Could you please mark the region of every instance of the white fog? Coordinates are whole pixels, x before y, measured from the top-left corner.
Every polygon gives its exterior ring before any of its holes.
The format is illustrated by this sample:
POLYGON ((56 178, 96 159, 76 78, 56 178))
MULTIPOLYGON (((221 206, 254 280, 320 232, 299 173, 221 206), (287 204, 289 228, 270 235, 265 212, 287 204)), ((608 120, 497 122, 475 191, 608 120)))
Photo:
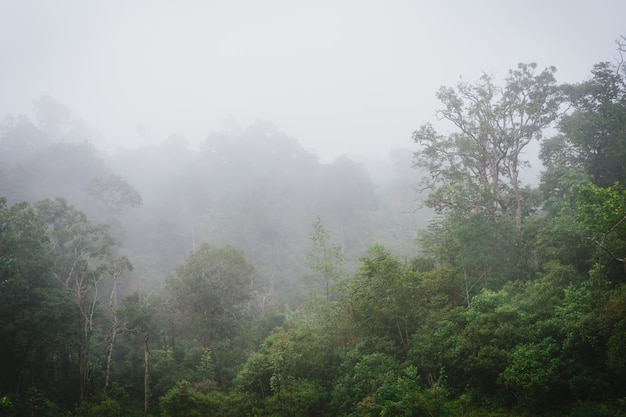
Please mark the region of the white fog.
POLYGON ((0 48, 3 52, 0 105, 0 114, 31 114, 33 101, 45 94, 64 104, 86 123, 97 146, 110 150, 160 142, 171 134, 184 135, 191 146, 201 143, 211 131, 237 126, 244 128, 257 120, 268 121, 329 162, 342 153, 357 157, 386 157, 390 148, 412 147, 411 134, 420 124, 435 121, 437 88, 454 85, 461 76, 470 82, 479 78, 483 71, 502 78, 519 62, 537 62, 540 67, 557 66, 559 82, 577 82, 587 78, 592 65, 615 57, 615 41, 622 32, 626 3, 619 1, 438 1, 186 1, 41 1, 25 0, 0 3, 0 48))

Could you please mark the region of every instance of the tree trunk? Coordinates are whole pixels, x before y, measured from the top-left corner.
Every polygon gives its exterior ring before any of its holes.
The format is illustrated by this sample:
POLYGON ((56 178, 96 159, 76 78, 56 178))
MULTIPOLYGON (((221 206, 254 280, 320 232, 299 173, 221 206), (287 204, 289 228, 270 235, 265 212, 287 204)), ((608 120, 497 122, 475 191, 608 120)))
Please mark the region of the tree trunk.
POLYGON ((144 363, 145 367, 144 378, 144 412, 147 414, 149 406, 149 393, 150 371, 149 349, 148 345, 149 337, 149 333, 146 331, 144 334, 144 363))
POLYGON ((111 335, 109 340, 106 365, 105 380, 104 390, 108 390, 110 375, 110 369, 114 344, 115 344, 119 325, 117 313, 117 289, 118 279, 121 274, 121 269, 113 274, 113 287, 109 296, 109 309, 111 312, 113 319, 113 323, 111 329, 111 335))
POLYGON ((108 347, 106 367, 105 378, 105 383, 104 388, 105 392, 108 389, 110 376, 110 370, 111 366, 112 356, 113 347, 115 343, 117 334, 117 321, 116 319, 112 327, 110 341, 108 347))
POLYGON ((471 307, 470 291, 470 287, 468 281, 467 272, 465 268, 463 269, 464 279, 465 289, 467 306, 468 308, 471 307))
POLYGON ((516 211, 515 215, 516 229, 517 233, 520 234, 522 229, 521 227, 522 221, 522 208, 523 202, 519 185, 519 171, 518 167, 517 158, 513 162, 513 164, 510 175, 515 197, 516 203, 516 211))

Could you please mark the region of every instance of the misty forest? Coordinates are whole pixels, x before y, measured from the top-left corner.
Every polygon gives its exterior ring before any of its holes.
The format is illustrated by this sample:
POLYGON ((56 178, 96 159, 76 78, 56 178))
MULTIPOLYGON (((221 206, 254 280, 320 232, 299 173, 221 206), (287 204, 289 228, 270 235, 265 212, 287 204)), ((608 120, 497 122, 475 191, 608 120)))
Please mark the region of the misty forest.
MULTIPOLYGON (((184 136, 173 134, 156 145, 141 144, 141 131, 137 131, 138 146, 111 151, 98 148, 76 110, 47 95, 34 99, 32 116, 5 114, 0 129, 0 414, 4 416, 461 416, 626 416, 626 68, 622 59, 597 63, 579 83, 559 84, 557 68, 528 63, 515 65, 502 79, 486 74, 473 81, 460 80, 433 92, 440 102, 435 115, 418 115, 423 124, 407 134, 407 148, 391 150, 387 166, 372 167, 343 155, 328 163, 267 120, 209 133, 200 146, 190 146, 184 136), (538 178, 528 176, 532 164, 538 178)), ((626 37, 617 41, 618 57, 626 51, 626 37)))

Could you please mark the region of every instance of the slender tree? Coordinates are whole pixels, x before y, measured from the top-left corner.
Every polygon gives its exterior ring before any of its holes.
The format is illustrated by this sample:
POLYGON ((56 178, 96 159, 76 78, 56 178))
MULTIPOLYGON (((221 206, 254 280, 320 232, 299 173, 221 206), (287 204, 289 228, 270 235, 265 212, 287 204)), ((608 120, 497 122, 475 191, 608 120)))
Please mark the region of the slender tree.
POLYGON ((327 301, 330 299, 330 293, 332 285, 341 278, 342 274, 341 267, 346 258, 343 253, 340 246, 331 241, 331 235, 322 223, 319 216, 313 226, 313 230, 309 236, 312 246, 311 250, 307 254, 307 266, 314 271, 315 275, 313 278, 321 281, 324 289, 324 294, 327 301))
POLYGON ((129 260, 125 257, 120 257, 112 262, 110 271, 113 282, 109 295, 108 309, 111 317, 111 323, 109 333, 107 337, 107 352, 105 376, 105 380, 104 387, 105 391, 109 388, 110 376, 113 350, 118 336, 121 331, 129 331, 119 316, 117 299, 118 295, 118 285, 120 277, 127 271, 132 271, 133 267, 129 260))

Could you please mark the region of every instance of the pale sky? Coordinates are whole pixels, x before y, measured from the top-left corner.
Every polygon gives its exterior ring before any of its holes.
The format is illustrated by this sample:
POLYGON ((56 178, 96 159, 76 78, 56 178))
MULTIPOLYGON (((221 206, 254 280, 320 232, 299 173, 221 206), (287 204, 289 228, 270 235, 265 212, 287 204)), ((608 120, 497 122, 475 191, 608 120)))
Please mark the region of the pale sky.
POLYGON ((244 127, 257 120, 268 120, 327 162, 340 155, 386 155, 392 147, 412 147, 411 133, 423 123, 435 121, 436 91, 441 85, 453 86, 461 75, 470 82, 478 79, 483 71, 502 77, 519 62, 537 62, 540 68, 555 65, 559 82, 577 82, 587 79, 593 64, 616 58, 615 38, 626 34, 626 0, 564 1, 452 0, 448 1, 362 0, 273 1, 219 0, 192 1, 126 0, 1 0, 0 5, 0 119, 7 114, 31 114, 33 101, 46 93, 63 103, 97 132, 96 145, 113 149, 120 146, 135 147, 139 145, 138 125, 145 127, 143 142, 159 142, 171 134, 183 134, 192 145, 201 142, 211 131, 223 129, 231 120, 244 127))

